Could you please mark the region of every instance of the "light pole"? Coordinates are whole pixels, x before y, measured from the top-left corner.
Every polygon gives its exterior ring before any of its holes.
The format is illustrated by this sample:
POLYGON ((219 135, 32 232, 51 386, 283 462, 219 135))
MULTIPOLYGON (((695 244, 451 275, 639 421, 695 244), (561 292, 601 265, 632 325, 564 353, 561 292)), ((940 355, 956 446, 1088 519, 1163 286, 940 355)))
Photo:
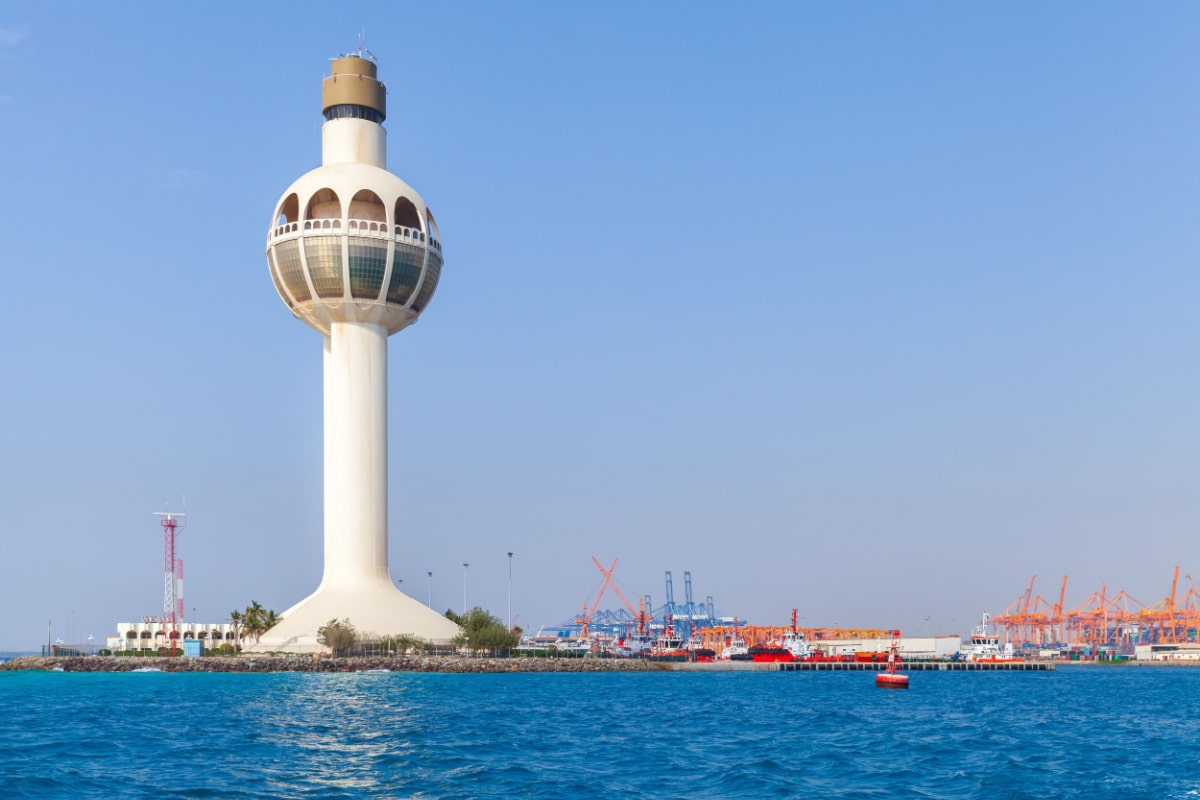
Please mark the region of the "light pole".
POLYGON ((431 583, 432 573, 431 571, 427 571, 427 607, 431 608, 431 583))
POLYGON ((512 560, 514 553, 512 552, 508 552, 508 591, 507 626, 510 632, 512 629, 511 602, 512 570, 512 560))
POLYGON ((464 569, 464 584, 463 607, 463 615, 465 616, 467 608, 467 571, 469 564, 465 561, 462 565, 464 569))

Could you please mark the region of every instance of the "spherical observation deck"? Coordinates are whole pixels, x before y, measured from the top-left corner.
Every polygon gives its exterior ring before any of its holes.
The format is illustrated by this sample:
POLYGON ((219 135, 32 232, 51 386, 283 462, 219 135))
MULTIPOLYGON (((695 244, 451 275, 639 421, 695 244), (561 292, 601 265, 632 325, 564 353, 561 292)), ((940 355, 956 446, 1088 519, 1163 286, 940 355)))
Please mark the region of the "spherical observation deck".
POLYGON ((419 195, 407 183, 383 169, 370 164, 337 162, 314 169, 291 184, 278 201, 267 238, 266 253, 272 279, 281 298, 296 316, 320 332, 329 334, 331 322, 365 322, 384 325, 390 335, 415 322, 435 292, 443 263, 442 246, 434 217, 419 195))

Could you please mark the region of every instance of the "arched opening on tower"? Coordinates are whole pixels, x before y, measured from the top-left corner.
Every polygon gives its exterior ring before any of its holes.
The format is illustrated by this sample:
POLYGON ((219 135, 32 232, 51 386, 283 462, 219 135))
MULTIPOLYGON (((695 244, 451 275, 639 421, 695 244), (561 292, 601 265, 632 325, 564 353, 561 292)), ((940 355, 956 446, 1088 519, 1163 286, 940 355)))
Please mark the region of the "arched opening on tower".
POLYGON ((349 215, 350 220, 364 220, 385 223, 386 219, 386 208, 381 200, 373 191, 364 189, 356 193, 350 202, 349 215))
POLYGON ((276 222, 277 226, 281 226, 286 224, 298 222, 299 216, 299 200, 297 194, 293 193, 286 197, 280 207, 276 222))
POLYGON ((440 233, 433 214, 430 209, 426 207, 427 228, 430 239, 430 244, 440 250, 440 233))
POLYGON ((420 216, 414 204, 407 197, 401 197, 397 199, 395 206, 395 225, 399 227, 405 227, 416 230, 421 230, 420 216))
POLYGON ((341 202, 336 192, 328 188, 322 188, 313 194, 309 200, 305 212, 305 220, 340 220, 342 215, 341 210, 341 202))

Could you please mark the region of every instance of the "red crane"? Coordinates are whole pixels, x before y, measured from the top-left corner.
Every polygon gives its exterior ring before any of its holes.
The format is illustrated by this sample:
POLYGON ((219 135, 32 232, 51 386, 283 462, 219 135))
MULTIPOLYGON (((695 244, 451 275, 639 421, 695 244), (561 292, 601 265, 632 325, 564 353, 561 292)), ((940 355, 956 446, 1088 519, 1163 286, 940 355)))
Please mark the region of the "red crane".
POLYGON ((638 622, 640 630, 644 613, 636 610, 613 580, 613 575, 618 559, 614 558, 607 571, 594 555, 592 560, 603 577, 601 586, 589 608, 585 600, 582 618, 576 621, 582 625, 581 637, 586 638, 586 631, 592 617, 596 611, 607 588, 611 587, 626 609, 638 622))

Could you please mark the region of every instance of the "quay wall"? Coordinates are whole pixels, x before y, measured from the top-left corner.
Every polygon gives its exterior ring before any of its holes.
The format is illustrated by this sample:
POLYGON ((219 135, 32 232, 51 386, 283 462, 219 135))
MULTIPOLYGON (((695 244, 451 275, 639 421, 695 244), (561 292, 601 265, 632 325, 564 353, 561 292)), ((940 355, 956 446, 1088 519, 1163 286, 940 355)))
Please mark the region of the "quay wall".
POLYGON ((531 672, 639 672, 662 671, 670 666, 637 659, 533 658, 482 658, 458 656, 416 656, 335 658, 329 657, 201 657, 197 658, 135 657, 51 657, 25 656, 0 664, 0 670, 30 670, 76 672, 128 672, 138 669, 152 668, 167 672, 351 672, 384 669, 400 672, 477 673, 531 672))

